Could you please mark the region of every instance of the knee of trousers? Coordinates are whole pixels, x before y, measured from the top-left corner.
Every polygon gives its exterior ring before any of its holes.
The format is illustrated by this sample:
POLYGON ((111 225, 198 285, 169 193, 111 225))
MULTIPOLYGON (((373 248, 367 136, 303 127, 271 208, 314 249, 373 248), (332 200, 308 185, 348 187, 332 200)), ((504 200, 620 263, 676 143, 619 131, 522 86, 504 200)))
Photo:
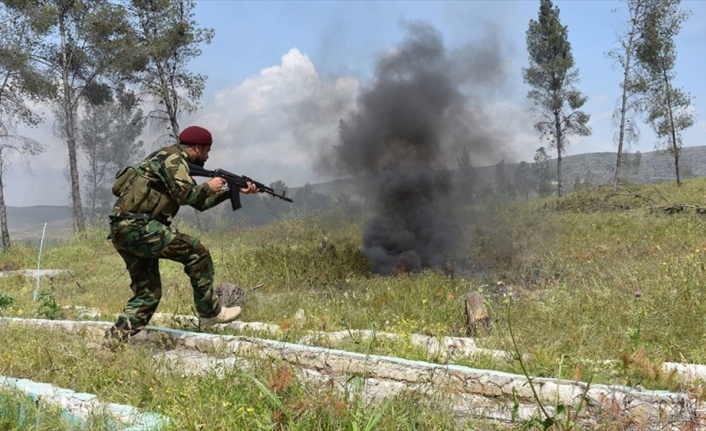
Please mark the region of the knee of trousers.
POLYGON ((209 250, 202 244, 199 241, 195 246, 189 259, 185 266, 186 271, 189 272, 204 273, 202 272, 212 271, 213 265, 212 258, 209 250))

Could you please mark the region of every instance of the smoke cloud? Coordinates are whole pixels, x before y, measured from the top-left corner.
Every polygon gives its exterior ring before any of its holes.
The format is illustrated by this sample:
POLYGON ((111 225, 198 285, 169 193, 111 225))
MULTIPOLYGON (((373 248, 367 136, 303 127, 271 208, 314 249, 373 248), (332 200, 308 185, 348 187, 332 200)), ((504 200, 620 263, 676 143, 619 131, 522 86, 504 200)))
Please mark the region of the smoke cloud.
POLYGON ((339 144, 335 147, 333 158, 328 160, 329 167, 340 175, 371 178, 372 184, 368 189, 375 214, 367 223, 363 238, 363 252, 370 261, 373 271, 379 274, 413 271, 429 268, 444 268, 459 250, 460 227, 452 206, 454 195, 451 165, 466 147, 474 160, 505 156, 503 145, 504 134, 498 131, 483 98, 490 98, 503 79, 503 64, 498 44, 489 39, 475 46, 470 45, 449 55, 439 33, 431 26, 421 23, 406 23, 407 36, 396 49, 379 58, 371 85, 361 90, 355 112, 339 123, 339 144))

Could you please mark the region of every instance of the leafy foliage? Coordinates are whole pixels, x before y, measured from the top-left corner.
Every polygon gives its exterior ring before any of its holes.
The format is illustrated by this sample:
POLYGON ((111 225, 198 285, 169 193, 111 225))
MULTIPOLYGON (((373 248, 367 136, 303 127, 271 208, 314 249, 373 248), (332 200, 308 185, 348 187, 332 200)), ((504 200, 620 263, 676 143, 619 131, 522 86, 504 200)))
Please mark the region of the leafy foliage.
POLYGON ((8 307, 13 304, 14 300, 13 298, 9 296, 4 293, 0 292, 0 310, 4 309, 8 307))
POLYGON ((61 83, 53 98, 60 127, 59 135, 66 140, 69 163, 69 173, 74 221, 77 229, 81 231, 85 229, 85 219, 81 197, 77 145, 77 113, 82 105, 99 104, 107 100, 110 79, 116 77, 115 72, 118 64, 129 55, 131 48, 125 39, 126 23, 122 9, 107 0, 80 0, 68 2, 61 0, 44 0, 36 2, 15 2, 10 0, 2 2, 28 21, 40 37, 36 57, 40 63, 45 65, 53 81, 61 83))
POLYGON ((63 317, 63 310, 56 300, 56 295, 53 289, 48 290, 44 290, 39 293, 37 303, 37 316, 44 319, 55 320, 63 317))
POLYGON ((551 193, 551 177, 549 164, 551 160, 544 147, 541 147, 536 150, 534 157, 534 164, 532 167, 537 184, 537 190, 540 197, 548 197, 551 193))
POLYGON ((92 220, 97 220, 101 214, 105 214, 111 209, 114 198, 110 190, 115 173, 124 167, 138 163, 144 155, 143 141, 138 139, 146 123, 142 110, 138 106, 138 100, 134 93, 119 85, 111 98, 103 104, 87 106, 84 116, 81 121, 81 132, 79 136, 79 145, 83 149, 87 164, 82 175, 85 180, 84 192, 87 198, 88 214, 92 220))
POLYGON ((210 43, 214 34, 214 30, 199 28, 194 18, 193 9, 195 5, 194 0, 124 0, 130 22, 132 51, 129 63, 123 64, 135 73, 134 79, 141 85, 143 94, 158 104, 148 115, 156 128, 166 128, 170 131, 164 139, 171 143, 175 141, 180 129, 178 122, 182 112, 193 113, 199 108, 199 101, 204 89, 206 76, 189 71, 187 67, 190 61, 201 54, 200 45, 210 43))

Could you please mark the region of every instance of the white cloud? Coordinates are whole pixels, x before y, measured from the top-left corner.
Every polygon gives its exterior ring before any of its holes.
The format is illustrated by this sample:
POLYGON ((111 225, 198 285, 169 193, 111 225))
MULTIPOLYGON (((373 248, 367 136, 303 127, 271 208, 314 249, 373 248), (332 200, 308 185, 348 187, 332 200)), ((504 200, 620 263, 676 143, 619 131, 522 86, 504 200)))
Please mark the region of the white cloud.
MULTIPOLYGON (((208 167, 218 167, 250 176, 266 184, 280 179, 292 188, 324 179, 314 172, 314 162, 324 148, 335 144, 338 138, 338 122, 353 107, 359 84, 354 77, 342 77, 329 80, 321 79, 310 59, 294 48, 282 56, 281 64, 266 68, 237 85, 222 90, 197 114, 179 122, 184 126, 198 124, 209 129, 214 136, 214 145, 208 167)), ((70 205, 70 186, 65 175, 68 155, 65 143, 51 132, 53 119, 49 114, 47 121, 35 129, 22 129, 17 131, 46 145, 47 152, 31 159, 31 173, 24 169, 19 161, 13 161, 13 168, 4 174, 5 203, 10 206, 55 205, 70 205)), ((146 145, 149 149, 151 140, 146 138, 146 145)))
POLYGON ((212 158, 208 163, 210 167, 219 167, 250 176, 264 183, 280 180, 293 187, 322 179, 313 171, 314 162, 321 151, 337 142, 338 134, 338 122, 353 107, 359 84, 354 77, 342 77, 331 80, 322 80, 310 59, 294 47, 282 57, 281 64, 263 69, 259 74, 248 78, 240 84, 219 91, 201 113, 193 119, 193 123, 208 128, 214 136, 212 158))

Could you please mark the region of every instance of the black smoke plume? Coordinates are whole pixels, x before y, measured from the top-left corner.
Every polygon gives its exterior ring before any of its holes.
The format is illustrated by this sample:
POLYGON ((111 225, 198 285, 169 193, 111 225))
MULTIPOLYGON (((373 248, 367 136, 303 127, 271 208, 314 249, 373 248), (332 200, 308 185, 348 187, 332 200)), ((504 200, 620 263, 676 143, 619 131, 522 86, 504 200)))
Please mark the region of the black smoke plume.
MULTIPOLYGON (((461 90, 462 84, 473 77, 459 69, 459 63, 449 58, 439 33, 427 24, 407 24, 408 37, 396 49, 377 60, 374 80, 369 87, 362 90, 355 113, 339 124, 340 143, 335 148, 335 166, 338 172, 373 179, 366 191, 376 215, 367 222, 363 238, 363 250, 375 273, 415 272, 427 268, 445 268, 458 251, 461 233, 453 207, 453 179, 447 160, 454 160, 464 146, 492 147, 496 140, 485 135, 486 127, 477 111, 468 108, 467 97, 461 90)), ((489 69, 495 67, 491 47, 485 47, 483 58, 487 63, 482 69, 489 79, 498 79, 489 69)))

